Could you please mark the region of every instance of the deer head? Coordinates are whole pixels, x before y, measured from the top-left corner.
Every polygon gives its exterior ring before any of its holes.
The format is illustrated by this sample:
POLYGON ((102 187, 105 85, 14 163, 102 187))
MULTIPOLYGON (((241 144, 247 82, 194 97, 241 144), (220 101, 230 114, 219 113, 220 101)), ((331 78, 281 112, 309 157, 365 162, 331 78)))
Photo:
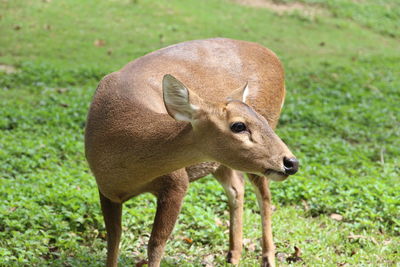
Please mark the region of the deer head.
POLYGON ((266 176, 271 179, 280 181, 297 172, 298 168, 298 161, 269 125, 267 120, 246 103, 246 99, 250 96, 255 97, 247 84, 233 91, 223 103, 215 103, 204 100, 191 91, 181 82, 168 73, 163 79, 163 97, 165 106, 169 115, 179 121, 185 121, 191 123, 196 146, 205 159, 218 162, 234 169, 250 173, 266 176))

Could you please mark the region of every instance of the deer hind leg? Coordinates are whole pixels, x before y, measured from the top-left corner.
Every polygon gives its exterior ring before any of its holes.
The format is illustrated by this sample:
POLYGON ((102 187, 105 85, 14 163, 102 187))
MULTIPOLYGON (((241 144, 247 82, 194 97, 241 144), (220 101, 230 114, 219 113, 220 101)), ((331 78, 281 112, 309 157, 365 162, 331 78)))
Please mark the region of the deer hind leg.
POLYGON ((262 237, 262 262, 261 266, 266 267, 275 267, 275 247, 273 242, 272 229, 271 222, 272 224, 272 216, 271 195, 269 187, 269 183, 267 178, 251 174, 248 174, 249 178, 253 185, 255 189, 257 198, 261 213, 262 237))
POLYGON ((174 227, 181 208, 182 202, 187 190, 189 181, 186 171, 183 168, 167 175, 157 178, 156 182, 156 191, 154 192, 157 197, 157 209, 155 217, 151 235, 148 246, 148 256, 149 260, 148 265, 150 267, 156 267, 160 266, 161 259, 163 255, 165 245, 174 227))
POLYGON ((119 245, 121 236, 121 221, 122 207, 122 203, 116 203, 107 198, 99 191, 100 200, 101 206, 106 228, 107 234, 107 258, 106 267, 117 267, 119 245))
POLYGON ((223 187, 228 197, 230 213, 229 245, 229 251, 227 257, 227 262, 235 264, 239 262, 242 250, 242 225, 244 193, 244 180, 242 174, 225 166, 221 166, 215 171, 214 175, 223 187))

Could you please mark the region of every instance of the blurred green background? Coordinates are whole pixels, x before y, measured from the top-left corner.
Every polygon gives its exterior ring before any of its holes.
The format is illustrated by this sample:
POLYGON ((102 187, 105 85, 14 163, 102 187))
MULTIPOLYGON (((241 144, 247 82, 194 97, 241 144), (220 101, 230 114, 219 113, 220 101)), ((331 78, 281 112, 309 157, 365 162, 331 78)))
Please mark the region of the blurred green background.
MULTIPOLYGON (((400 78, 400 2, 396 0, 300 0, 249 0, 165 1, 129 0, 92 1, 64 0, 0 0, 0 266, 103 266, 105 258, 105 232, 99 206, 96 185, 85 161, 83 150, 83 134, 87 110, 98 81, 106 74, 149 52, 182 41, 215 37, 226 37, 257 42, 273 50, 283 62, 286 73, 287 97, 277 132, 301 161, 301 171, 283 183, 271 183, 274 204, 273 225, 279 265, 338 266, 396 266, 400 261, 400 178, 400 78), (295 246, 300 247, 302 262, 289 262, 295 246)), ((222 188, 211 176, 192 184, 175 230, 167 246, 162 266, 223 266, 228 245, 228 209, 222 188)), ((126 202, 123 220, 124 231, 119 266, 130 266, 146 257, 146 249, 155 209, 155 199, 148 194, 126 202)), ((245 245, 240 266, 257 266, 261 255, 259 214, 253 189, 248 186, 246 193, 244 240, 245 245)))

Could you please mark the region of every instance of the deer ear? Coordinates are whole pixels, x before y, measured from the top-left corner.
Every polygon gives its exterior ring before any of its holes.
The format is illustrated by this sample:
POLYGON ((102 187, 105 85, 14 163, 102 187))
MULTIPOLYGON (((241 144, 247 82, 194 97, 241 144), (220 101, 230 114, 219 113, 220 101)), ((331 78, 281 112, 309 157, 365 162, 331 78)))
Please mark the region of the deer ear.
POLYGON ((231 94, 226 98, 229 100, 238 100, 244 102, 246 102, 249 92, 248 82, 245 82, 247 83, 243 86, 238 88, 231 92, 231 94))
POLYGON ((177 79, 169 74, 164 75, 162 84, 163 90, 163 101, 169 115, 175 119, 179 121, 183 121, 192 122, 196 112, 199 108, 195 105, 190 103, 190 95, 196 96, 186 88, 186 86, 177 79))

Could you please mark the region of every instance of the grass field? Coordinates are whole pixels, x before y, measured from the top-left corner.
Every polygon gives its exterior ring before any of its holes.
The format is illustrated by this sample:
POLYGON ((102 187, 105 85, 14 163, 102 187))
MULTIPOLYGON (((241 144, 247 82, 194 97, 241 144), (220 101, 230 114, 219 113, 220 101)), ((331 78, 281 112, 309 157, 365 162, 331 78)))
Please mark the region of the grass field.
MULTIPOLYGON (((105 232, 99 206, 96 185, 85 161, 83 150, 83 134, 87 110, 97 83, 103 75, 118 69, 131 60, 159 48, 182 41, 220 36, 258 42, 274 50, 284 63, 286 73, 287 97, 277 132, 301 161, 301 171, 286 181, 272 184, 273 199, 276 209, 273 215, 273 226, 279 266, 398 266, 400 262, 400 78, 400 4, 397 0, 361 1, 329 0, 302 0, 304 6, 316 7, 322 11, 311 16, 301 11, 279 14, 264 8, 250 7, 227 1, 207 0, 167 1, 123 0, 119 1, 35 0, 0 0, 0 266, 103 266, 105 257, 105 232), (288 260, 296 245, 300 249, 302 261, 293 263, 288 260), (337 220, 331 218, 332 213, 343 217, 337 220)), ((228 216, 226 198, 220 185, 210 176, 191 185, 176 227, 166 249, 162 266, 223 266, 228 244, 228 216)), ((149 195, 142 195, 125 203, 120 266, 130 266, 146 257, 146 246, 155 210, 155 199, 149 195)), ((244 237, 245 245, 240 266, 257 266, 260 255, 259 238, 261 234, 255 196, 250 186, 246 190, 244 237)), ((290 4, 293 0, 276 0, 278 4, 290 4)))

